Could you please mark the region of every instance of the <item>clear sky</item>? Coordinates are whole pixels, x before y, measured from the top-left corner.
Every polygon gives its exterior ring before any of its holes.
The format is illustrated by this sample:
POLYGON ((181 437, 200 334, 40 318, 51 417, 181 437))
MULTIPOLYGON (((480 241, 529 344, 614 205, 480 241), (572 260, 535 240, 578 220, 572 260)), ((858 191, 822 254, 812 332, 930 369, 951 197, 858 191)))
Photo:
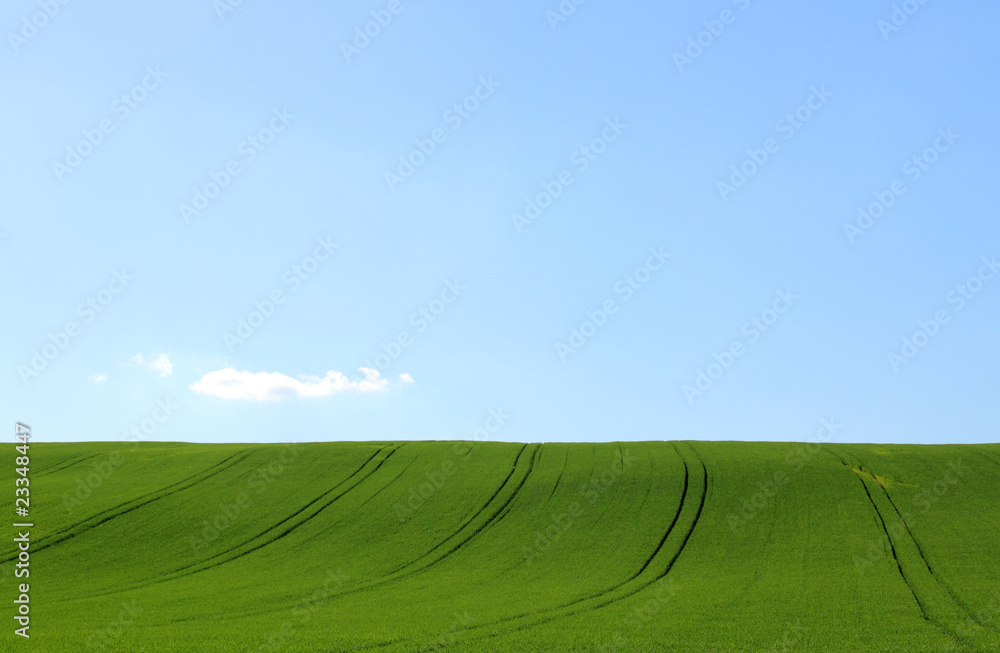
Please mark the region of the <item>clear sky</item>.
POLYGON ((0 12, 5 42, 0 56, 2 348, 0 413, 33 426, 35 441, 147 439, 216 442, 484 438, 520 441, 691 439, 809 440, 832 418, 839 442, 997 442, 1000 297, 997 226, 999 5, 985 0, 815 3, 713 0, 682 3, 517 1, 485 3, 378 0, 342 3, 186 0, 152 3, 10 0, 0 12))

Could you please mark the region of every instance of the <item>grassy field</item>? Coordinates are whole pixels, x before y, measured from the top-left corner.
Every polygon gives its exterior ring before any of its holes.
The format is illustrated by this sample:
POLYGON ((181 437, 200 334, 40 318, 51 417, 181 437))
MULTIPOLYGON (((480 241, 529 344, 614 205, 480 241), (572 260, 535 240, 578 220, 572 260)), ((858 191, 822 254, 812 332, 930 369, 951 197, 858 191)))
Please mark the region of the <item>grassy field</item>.
MULTIPOLYGON (((100 444, 32 444, 31 640, 15 637, 11 618, 0 650, 164 652, 503 651, 1000 651, 1000 445, 924 446, 678 442, 588 444, 418 443, 371 442, 286 445, 100 444)), ((0 554, 0 586, 11 615, 15 593, 13 532, 8 520, 0 554)), ((13 452, 2 472, 12 488, 13 452)))

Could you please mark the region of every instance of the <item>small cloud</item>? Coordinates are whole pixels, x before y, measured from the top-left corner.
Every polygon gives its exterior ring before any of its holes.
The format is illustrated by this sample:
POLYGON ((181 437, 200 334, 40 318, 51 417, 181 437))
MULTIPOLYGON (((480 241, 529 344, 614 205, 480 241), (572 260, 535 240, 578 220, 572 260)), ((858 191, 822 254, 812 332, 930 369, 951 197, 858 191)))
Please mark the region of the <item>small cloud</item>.
MULTIPOLYGON (((360 368, 365 378, 352 381, 341 372, 330 371, 323 377, 301 375, 297 380, 282 373, 238 371, 231 367, 210 372, 189 387, 197 393, 232 400, 270 401, 294 398, 306 398, 330 396, 346 392, 370 393, 387 390, 389 383, 376 369, 360 368)), ((413 382, 409 375, 400 375, 400 381, 413 382)))
POLYGON ((399 380, 401 383, 410 384, 415 382, 411 375, 407 373, 399 374, 399 380))
POLYGON ((93 375, 93 381, 96 383, 101 383, 105 382, 109 379, 108 378, 105 374, 98 373, 93 375))
POLYGON ((161 377, 171 376, 173 371, 173 366, 167 354, 162 354, 158 357, 152 360, 146 360, 142 354, 137 354, 130 359, 131 364, 153 370, 159 372, 161 377))

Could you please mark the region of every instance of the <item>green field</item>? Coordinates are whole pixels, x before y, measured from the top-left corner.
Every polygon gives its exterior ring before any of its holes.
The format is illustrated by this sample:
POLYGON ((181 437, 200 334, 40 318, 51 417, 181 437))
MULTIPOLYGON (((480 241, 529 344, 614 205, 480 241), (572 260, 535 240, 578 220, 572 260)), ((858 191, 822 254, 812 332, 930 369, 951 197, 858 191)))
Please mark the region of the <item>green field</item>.
MULTIPOLYGON (((31 641, 14 636, 11 617, 1 650, 166 652, 511 651, 1000 651, 1000 445, 915 446, 708 442, 656 442, 595 444, 405 443, 370 442, 286 445, 100 444, 31 444, 32 547, 29 579, 14 579, 14 533, 8 520, 0 555, 0 586, 10 615, 18 582, 31 582, 31 641)), ((12 488, 13 454, 5 462, 5 487, 12 488)))

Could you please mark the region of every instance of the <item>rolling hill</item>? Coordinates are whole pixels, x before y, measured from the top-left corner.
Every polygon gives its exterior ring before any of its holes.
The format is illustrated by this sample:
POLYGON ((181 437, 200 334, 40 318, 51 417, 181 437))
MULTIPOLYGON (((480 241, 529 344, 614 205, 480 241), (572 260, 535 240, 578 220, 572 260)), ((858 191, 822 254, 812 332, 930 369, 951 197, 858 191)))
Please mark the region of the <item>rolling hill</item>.
POLYGON ((1000 651, 1000 445, 919 446, 712 442, 640 442, 596 444, 431 442, 366 442, 273 445, 236 445, 84 443, 31 445, 32 547, 29 579, 14 578, 16 552, 11 525, 0 549, 0 585, 11 609, 18 582, 31 583, 31 639, 0 650, 153 652, 514 651, 1000 651))

